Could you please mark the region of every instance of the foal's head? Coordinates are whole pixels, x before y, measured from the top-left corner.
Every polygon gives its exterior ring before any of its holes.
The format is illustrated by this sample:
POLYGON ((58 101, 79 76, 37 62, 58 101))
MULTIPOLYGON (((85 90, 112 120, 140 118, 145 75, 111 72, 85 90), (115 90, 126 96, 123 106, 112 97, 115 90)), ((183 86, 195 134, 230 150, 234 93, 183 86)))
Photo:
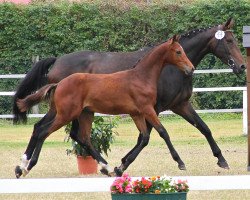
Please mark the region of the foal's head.
POLYGON ((194 70, 195 69, 193 65, 187 57, 182 47, 178 42, 180 37, 181 36, 175 35, 169 41, 169 50, 166 55, 168 61, 167 62, 167 63, 175 65, 181 70, 185 72, 186 75, 192 75, 192 74, 194 70))

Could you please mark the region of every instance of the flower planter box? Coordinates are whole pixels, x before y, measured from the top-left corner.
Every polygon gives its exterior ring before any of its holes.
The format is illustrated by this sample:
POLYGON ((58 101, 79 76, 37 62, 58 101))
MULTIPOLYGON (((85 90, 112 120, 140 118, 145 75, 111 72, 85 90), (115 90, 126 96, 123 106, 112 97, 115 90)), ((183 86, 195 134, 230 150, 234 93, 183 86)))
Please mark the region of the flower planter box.
POLYGON ((187 193, 185 192, 180 192, 176 193, 170 193, 152 194, 149 193, 145 194, 111 194, 112 200, 186 200, 187 198, 187 193))

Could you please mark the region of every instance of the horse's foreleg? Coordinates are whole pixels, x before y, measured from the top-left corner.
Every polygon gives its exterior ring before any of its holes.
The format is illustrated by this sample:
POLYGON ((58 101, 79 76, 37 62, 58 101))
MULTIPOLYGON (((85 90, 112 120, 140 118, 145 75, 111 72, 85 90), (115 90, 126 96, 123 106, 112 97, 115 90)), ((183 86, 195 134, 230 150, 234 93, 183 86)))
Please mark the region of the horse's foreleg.
POLYGON ((131 155, 136 148, 138 148, 138 147, 140 144, 142 140, 143 135, 141 134, 143 133, 139 133, 139 136, 138 136, 136 145, 121 159, 122 165, 125 163, 129 155, 131 155))
POLYGON ((79 130, 79 125, 78 120, 73 120, 71 125, 71 129, 69 134, 72 139, 75 140, 77 139, 77 137, 79 130))
MULTIPOLYGON (((111 176, 111 172, 108 165, 107 161, 101 156, 100 152, 97 151, 93 146, 91 142, 90 135, 91 133, 92 123, 94 119, 94 113, 89 111, 83 111, 80 116, 78 120, 79 129, 79 133, 77 135, 73 134, 75 132, 76 134, 76 131, 72 132, 71 137, 76 141, 84 148, 88 151, 93 158, 101 165, 101 172, 106 175, 111 176)), ((76 121, 75 123, 75 129, 77 126, 76 121)))
POLYGON ((153 109, 152 108, 148 108, 146 112, 146 116, 145 116, 147 121, 153 126, 162 138, 163 138, 169 149, 172 157, 178 164, 179 169, 181 170, 185 170, 186 168, 184 163, 181 159, 174 147, 166 130, 162 124, 161 124, 159 119, 157 115, 153 109))
POLYGON ((137 144, 125 157, 126 157, 126 159, 120 166, 115 168, 114 171, 117 176, 121 176, 122 174, 135 159, 145 146, 147 146, 147 145, 149 141, 149 131, 148 133, 146 122, 144 117, 140 115, 136 116, 131 116, 137 127, 140 132, 140 137, 142 137, 138 139, 137 144))
POLYGON ((200 131, 206 138, 210 146, 214 156, 218 158, 218 166, 223 167, 221 168, 229 169, 228 163, 227 162, 223 156, 220 149, 217 144, 213 137, 211 132, 207 125, 206 125, 193 108, 191 104, 189 102, 185 102, 180 105, 179 105, 175 108, 171 109, 172 111, 181 116, 186 120, 200 131))
MULTIPOLYGON (((132 150, 130 150, 121 160, 123 165, 125 163, 127 158, 140 144, 142 140, 143 135, 140 133, 138 137, 136 145, 134 146, 132 150)), ((149 135, 150 135, 152 128, 151 123, 150 125, 147 121, 147 131, 149 135)))

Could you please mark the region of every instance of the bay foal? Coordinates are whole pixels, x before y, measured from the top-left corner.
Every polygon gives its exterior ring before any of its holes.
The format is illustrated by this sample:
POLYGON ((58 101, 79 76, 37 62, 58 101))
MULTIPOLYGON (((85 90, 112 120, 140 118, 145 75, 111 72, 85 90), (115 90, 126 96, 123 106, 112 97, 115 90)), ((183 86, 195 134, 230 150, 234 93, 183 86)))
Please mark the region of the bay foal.
MULTIPOLYGON (((17 101, 17 105, 21 112, 25 111, 35 104, 40 102, 46 96, 50 96, 50 108, 47 114, 34 127, 33 133, 27 148, 22 158, 21 165, 16 167, 15 172, 17 178, 28 173, 37 162, 44 141, 50 134, 75 119, 78 119, 80 131, 74 138, 79 144, 87 148, 98 163, 102 165, 102 173, 109 175, 121 175, 147 144, 149 140, 149 134, 147 127, 146 120, 157 130, 159 134, 167 134, 166 130, 161 124, 154 109, 154 106, 156 102, 157 84, 162 69, 167 63, 175 65, 188 75, 192 74, 194 67, 187 57, 183 49, 178 42, 178 36, 175 36, 164 43, 154 48, 136 64, 134 68, 124 71, 111 74, 90 74, 76 73, 64 79, 57 84, 49 84, 43 87, 35 93, 17 101), (142 135, 142 141, 128 157, 125 163, 118 168, 115 168, 115 172, 111 172, 108 167, 107 162, 93 147, 90 141, 91 128, 94 116, 94 112, 117 115, 118 114, 129 114, 142 135)), ((180 165, 184 165, 169 139, 167 143, 173 158, 180 165)))

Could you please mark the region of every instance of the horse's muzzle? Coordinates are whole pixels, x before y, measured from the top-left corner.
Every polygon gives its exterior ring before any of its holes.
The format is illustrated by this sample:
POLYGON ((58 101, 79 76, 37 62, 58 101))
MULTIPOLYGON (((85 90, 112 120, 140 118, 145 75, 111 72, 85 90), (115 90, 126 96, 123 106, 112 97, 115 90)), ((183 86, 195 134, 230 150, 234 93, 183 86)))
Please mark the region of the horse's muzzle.
POLYGON ((246 68, 246 65, 245 64, 237 65, 236 64, 234 60, 233 59, 229 59, 228 62, 228 66, 232 69, 235 74, 239 74, 243 73, 246 68))
POLYGON ((194 71, 194 67, 190 68, 191 67, 186 67, 185 72, 185 73, 187 76, 191 76, 192 75, 194 71))

